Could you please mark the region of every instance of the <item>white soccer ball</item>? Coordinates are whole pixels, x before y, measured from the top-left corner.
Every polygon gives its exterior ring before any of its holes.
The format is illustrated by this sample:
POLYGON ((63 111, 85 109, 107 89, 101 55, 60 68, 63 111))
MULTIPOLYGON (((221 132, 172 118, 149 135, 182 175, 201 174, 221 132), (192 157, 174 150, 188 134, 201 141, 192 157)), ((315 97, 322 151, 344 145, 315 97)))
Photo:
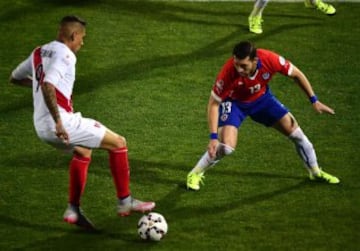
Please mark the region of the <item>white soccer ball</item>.
POLYGON ((153 212, 148 213, 150 214, 144 215, 142 216, 138 222, 137 229, 138 227, 138 233, 141 239, 148 240, 156 241, 160 241, 166 234, 168 230, 168 226, 166 221, 164 217, 161 214, 153 212))

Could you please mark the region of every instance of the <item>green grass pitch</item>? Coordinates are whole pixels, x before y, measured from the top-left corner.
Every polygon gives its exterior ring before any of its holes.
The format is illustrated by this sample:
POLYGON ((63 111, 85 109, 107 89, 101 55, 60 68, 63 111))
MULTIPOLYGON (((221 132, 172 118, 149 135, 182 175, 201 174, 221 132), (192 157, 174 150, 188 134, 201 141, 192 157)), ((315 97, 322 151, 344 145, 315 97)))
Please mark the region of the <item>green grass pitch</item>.
POLYGON ((219 2, 71 0, 3 0, 0 4, 0 77, 2 85, 0 91, 0 250, 272 250, 340 250, 353 251, 360 250, 360 164, 358 149, 360 140, 359 125, 360 118, 359 77, 360 3, 333 2, 338 14, 330 18, 315 10, 305 9, 302 2, 282 3, 270 1, 264 13, 263 35, 248 34, 247 18, 252 8, 252 2, 219 2), (32 99, 30 90, 12 86, 7 82, 11 71, 36 46, 55 39, 58 19, 67 14, 78 14, 88 21, 85 45, 78 55, 77 76, 74 93, 75 110, 81 111, 84 116, 95 118, 127 138, 131 168, 131 188, 135 197, 157 201, 156 212, 163 214, 169 223, 169 232, 161 243, 142 242, 136 234, 136 224, 141 215, 135 214, 125 218, 117 218, 115 191, 110 174, 106 152, 98 151, 94 153, 82 206, 87 215, 102 231, 97 234, 86 233, 62 222, 62 214, 66 206, 68 181, 68 163, 71 156, 60 153, 37 139, 32 124, 32 99), (272 91, 292 112, 316 148, 320 164, 325 170, 338 176, 342 183, 336 186, 311 183, 290 141, 274 131, 247 120, 240 130, 238 147, 232 156, 226 158, 207 174, 205 186, 198 192, 188 192, 185 188, 186 175, 205 150, 207 143, 206 105, 212 84, 221 66, 230 55, 234 44, 241 40, 252 40, 257 46, 277 51, 290 60, 307 74, 320 100, 335 109, 336 116, 316 115, 305 96, 290 79, 278 75, 271 83, 272 91))

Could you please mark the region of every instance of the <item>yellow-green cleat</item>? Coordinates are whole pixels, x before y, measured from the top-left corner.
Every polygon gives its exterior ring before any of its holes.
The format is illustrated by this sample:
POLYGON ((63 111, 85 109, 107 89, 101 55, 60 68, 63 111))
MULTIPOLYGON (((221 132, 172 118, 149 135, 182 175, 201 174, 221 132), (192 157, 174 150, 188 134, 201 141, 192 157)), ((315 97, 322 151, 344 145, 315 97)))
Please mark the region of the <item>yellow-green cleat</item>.
POLYGON ((199 173, 199 174, 192 172, 190 172, 187 176, 187 188, 193 190, 198 191, 200 188, 200 184, 204 185, 204 177, 205 179, 204 173, 199 173))
POLYGON ((310 174, 310 180, 315 181, 323 182, 331 184, 336 184, 340 183, 340 180, 336 177, 321 170, 319 174, 317 175, 310 174))
POLYGON ((305 0, 304 3, 306 8, 315 8, 319 10, 327 15, 331 16, 336 14, 336 9, 330 4, 325 3, 321 0, 315 0, 313 3, 312 0, 305 0))
POLYGON ((257 16, 250 16, 248 17, 249 27, 249 31, 256 34, 261 34, 263 32, 262 28, 262 24, 261 24, 263 21, 262 17, 259 15, 257 16))

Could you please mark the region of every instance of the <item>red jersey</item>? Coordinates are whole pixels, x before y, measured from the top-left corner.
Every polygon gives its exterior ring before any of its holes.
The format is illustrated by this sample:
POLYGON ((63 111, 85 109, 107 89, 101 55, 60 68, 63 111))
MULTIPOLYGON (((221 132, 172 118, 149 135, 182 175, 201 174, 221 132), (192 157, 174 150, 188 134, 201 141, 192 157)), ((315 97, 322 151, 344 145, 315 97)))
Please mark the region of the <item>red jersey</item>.
POLYGON ((257 65, 257 69, 254 75, 250 77, 241 76, 234 67, 234 57, 230 58, 225 64, 218 75, 215 83, 212 89, 212 95, 216 100, 220 102, 228 98, 242 102, 252 102, 256 100, 266 93, 267 86, 273 75, 278 72, 286 76, 290 75, 293 69, 292 63, 281 56, 271 51, 263 49, 257 49, 257 56, 259 60, 257 65))

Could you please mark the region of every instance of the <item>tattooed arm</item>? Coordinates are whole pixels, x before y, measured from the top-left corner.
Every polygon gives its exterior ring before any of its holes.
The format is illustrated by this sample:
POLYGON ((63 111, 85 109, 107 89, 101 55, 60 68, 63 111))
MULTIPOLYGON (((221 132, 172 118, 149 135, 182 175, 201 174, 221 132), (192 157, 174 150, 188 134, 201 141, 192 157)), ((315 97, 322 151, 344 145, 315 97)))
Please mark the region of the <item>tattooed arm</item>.
POLYGON ((64 143, 68 143, 69 141, 69 137, 64 127, 63 126, 59 111, 57 104, 56 92, 55 88, 52 84, 45 82, 41 85, 41 87, 42 91, 45 102, 55 122, 56 126, 56 136, 64 141, 64 143))

